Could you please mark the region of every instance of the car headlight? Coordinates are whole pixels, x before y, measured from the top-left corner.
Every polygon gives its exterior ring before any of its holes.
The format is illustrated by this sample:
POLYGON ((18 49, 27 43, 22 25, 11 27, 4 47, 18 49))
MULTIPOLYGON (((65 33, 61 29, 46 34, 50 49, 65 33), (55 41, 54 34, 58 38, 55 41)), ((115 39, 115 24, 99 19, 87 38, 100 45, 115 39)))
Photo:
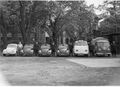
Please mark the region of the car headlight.
POLYGON ((66 50, 67 53, 69 53, 69 50, 66 50))
POLYGON ((56 52, 61 52, 59 50, 56 52))
POLYGON ((4 48, 3 53, 7 53, 7 50, 5 49, 4 48))
POLYGON ((39 50, 39 53, 41 53, 41 50, 39 50))
POLYGON ((23 50, 19 51, 22 53, 23 53, 23 50))
POLYGON ((33 50, 30 51, 33 53, 33 50))
POLYGON ((106 49, 109 51, 110 51, 110 48, 106 49))
POLYGON ((76 51, 78 51, 77 49, 76 51))
POLYGON ((51 53, 51 50, 47 51, 51 53))
POLYGON ((98 50, 101 51, 100 47, 98 50))
POLYGON ((86 53, 88 50, 85 50, 86 53))

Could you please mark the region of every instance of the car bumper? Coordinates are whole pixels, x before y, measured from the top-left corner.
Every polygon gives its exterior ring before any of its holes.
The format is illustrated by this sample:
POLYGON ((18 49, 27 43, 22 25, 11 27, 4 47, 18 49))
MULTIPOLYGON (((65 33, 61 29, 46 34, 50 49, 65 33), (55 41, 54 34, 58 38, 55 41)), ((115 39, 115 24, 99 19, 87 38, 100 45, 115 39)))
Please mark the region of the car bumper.
POLYGON ((24 52, 23 54, 24 56, 28 56, 33 55, 33 52, 24 52))
POLYGON ((51 54, 51 52, 43 52, 45 53, 42 52, 40 53, 39 54, 39 55, 44 56, 50 56, 51 54))
POLYGON ((18 53, 3 53, 3 55, 8 55, 6 56, 12 55, 16 55, 18 53))
POLYGON ((96 55, 103 56, 113 55, 110 53, 96 53, 96 55))
POLYGON ((74 53, 74 55, 82 56, 87 55, 89 55, 89 53, 74 53))
POLYGON ((69 56, 69 53, 57 53, 58 56, 69 56))

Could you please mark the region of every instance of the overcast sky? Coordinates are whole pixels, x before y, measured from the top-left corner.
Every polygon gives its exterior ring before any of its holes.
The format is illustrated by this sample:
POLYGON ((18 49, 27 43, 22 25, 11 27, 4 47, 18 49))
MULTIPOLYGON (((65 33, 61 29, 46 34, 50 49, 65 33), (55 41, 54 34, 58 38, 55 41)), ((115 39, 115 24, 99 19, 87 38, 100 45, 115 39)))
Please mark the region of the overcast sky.
MULTIPOLYGON (((104 3, 102 2, 106 0, 85 0, 88 6, 89 5, 94 4, 95 7, 97 7, 102 4, 104 3)), ((95 13, 98 15, 102 13, 104 11, 100 11, 95 9, 95 13)))
POLYGON ((104 0, 84 0, 88 3, 86 4, 89 5, 94 4, 97 8, 98 5, 102 4, 104 0))

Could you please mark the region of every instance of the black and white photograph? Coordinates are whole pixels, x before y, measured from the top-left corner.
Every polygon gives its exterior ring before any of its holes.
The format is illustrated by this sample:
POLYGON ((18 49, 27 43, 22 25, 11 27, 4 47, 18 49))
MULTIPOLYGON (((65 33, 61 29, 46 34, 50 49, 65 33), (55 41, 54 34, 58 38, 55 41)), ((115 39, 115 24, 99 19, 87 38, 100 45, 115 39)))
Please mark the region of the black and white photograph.
POLYGON ((120 86, 120 0, 59 0, 0 0, 0 85, 5 86, 120 86))

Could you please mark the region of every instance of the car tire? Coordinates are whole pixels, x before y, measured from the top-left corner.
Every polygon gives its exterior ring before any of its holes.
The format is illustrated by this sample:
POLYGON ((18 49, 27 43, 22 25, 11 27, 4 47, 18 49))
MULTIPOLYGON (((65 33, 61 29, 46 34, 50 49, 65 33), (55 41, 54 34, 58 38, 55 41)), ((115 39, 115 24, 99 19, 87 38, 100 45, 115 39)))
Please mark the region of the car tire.
POLYGON ((110 54, 108 54, 108 57, 112 57, 112 55, 110 54))
POLYGON ((6 54, 3 54, 3 56, 6 56, 6 54))
POLYGON ((90 55, 86 54, 85 53, 85 57, 88 57, 90 55))
POLYGON ((76 57, 78 56, 74 53, 73 56, 76 57))
POLYGON ((56 54, 55 56, 59 57, 61 55, 56 54))
POLYGON ((18 56, 17 52, 14 56, 18 56))

